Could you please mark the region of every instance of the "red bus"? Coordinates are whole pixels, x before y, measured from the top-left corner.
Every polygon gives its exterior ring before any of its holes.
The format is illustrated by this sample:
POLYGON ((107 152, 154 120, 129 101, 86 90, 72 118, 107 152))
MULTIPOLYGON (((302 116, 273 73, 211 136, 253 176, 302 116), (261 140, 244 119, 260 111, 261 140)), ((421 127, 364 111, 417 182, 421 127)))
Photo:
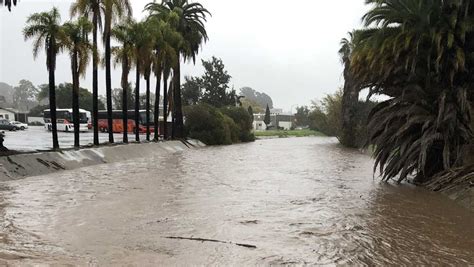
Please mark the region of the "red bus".
MULTIPOLYGON (((113 133, 123 133, 125 128, 123 124, 123 111, 119 110, 112 110, 113 126, 113 133)), ((102 110, 98 112, 98 120, 99 130, 103 132, 108 132, 107 110, 102 110)), ((139 113, 139 125, 138 125, 140 133, 146 133, 147 124, 146 123, 146 110, 140 110, 139 113)), ((128 120, 128 124, 127 131, 134 134, 135 124, 135 110, 129 110, 127 114, 128 120)), ((150 112, 150 132, 154 132, 154 117, 153 112, 150 112)))

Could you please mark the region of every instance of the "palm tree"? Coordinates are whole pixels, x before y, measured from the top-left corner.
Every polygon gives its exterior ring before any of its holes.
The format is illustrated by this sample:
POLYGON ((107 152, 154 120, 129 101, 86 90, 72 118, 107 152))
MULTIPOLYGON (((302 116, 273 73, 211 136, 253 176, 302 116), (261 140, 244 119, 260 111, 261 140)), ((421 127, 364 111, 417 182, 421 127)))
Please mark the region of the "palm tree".
POLYGON ((143 72, 144 62, 146 57, 152 57, 148 52, 152 50, 153 44, 151 36, 151 30, 148 25, 144 22, 133 22, 131 25, 131 37, 133 41, 135 59, 136 75, 135 100, 135 127, 134 129, 137 143, 140 141, 139 132, 140 116, 139 112, 140 106, 140 77, 143 72))
MULTIPOLYGON (((12 2, 16 7, 17 1, 18 0, 5 0, 5 6, 7 6, 8 10, 11 11, 12 2)), ((1 1, 0 3, 1 5, 1 1)))
POLYGON ((344 68, 344 85, 342 103, 342 131, 339 137, 340 142, 347 147, 356 148, 357 146, 355 133, 356 133, 355 125, 356 121, 355 118, 357 110, 356 109, 359 98, 359 89, 355 80, 351 72, 351 55, 354 45, 353 43, 354 33, 349 33, 350 39, 343 38, 341 42, 341 47, 339 52, 344 68))
POLYGON ((79 103, 79 89, 80 83, 79 79, 80 75, 84 75, 89 61, 89 54, 92 49, 92 45, 89 41, 89 35, 92 29, 92 24, 85 17, 81 17, 77 22, 69 22, 64 24, 63 27, 66 38, 65 44, 65 48, 68 49, 71 59, 71 63, 73 86, 72 97, 73 113, 74 135, 74 145, 76 148, 80 147, 80 126, 79 103))
POLYGON ((176 30, 183 36, 183 41, 180 46, 176 50, 176 55, 178 59, 178 64, 173 68, 174 86, 173 90, 174 100, 174 112, 173 110, 175 120, 173 124, 173 132, 177 138, 182 138, 184 134, 184 129, 181 96, 180 65, 180 57, 183 56, 184 61, 191 59, 194 61, 197 54, 202 43, 208 40, 208 36, 204 24, 206 21, 206 16, 211 14, 199 2, 191 3, 187 0, 164 0, 162 4, 154 3, 149 4, 144 8, 150 12, 150 16, 154 16, 161 18, 168 16, 172 11, 177 18, 175 26, 176 30))
POLYGON ((127 22, 120 24, 116 26, 112 29, 112 36, 115 40, 119 42, 121 46, 112 48, 112 53, 115 58, 114 64, 122 63, 122 75, 121 79, 122 93, 122 105, 123 129, 123 142, 128 144, 128 89, 129 85, 128 78, 133 63, 134 55, 135 51, 133 45, 134 45, 132 37, 131 29, 131 25, 132 21, 128 20, 127 22))
POLYGON ((163 106, 164 112, 163 116, 164 118, 164 123, 163 127, 164 137, 166 139, 168 134, 167 129, 168 99, 168 79, 171 72, 171 68, 175 67, 178 63, 178 59, 176 56, 176 49, 180 46, 183 41, 181 34, 175 30, 173 17, 175 17, 170 12, 169 16, 162 16, 158 18, 157 16, 149 16, 148 21, 154 37, 154 55, 153 70, 157 79, 156 84, 155 95, 154 128, 155 126, 154 140, 159 141, 159 106, 161 91, 161 86, 160 85, 163 76, 164 92, 163 106))
POLYGON ((87 17, 91 20, 93 27, 93 71, 92 69, 93 77, 92 85, 93 97, 92 124, 93 126, 93 141, 94 145, 98 146, 99 144, 98 108, 99 109, 98 105, 99 101, 98 96, 98 66, 99 62, 98 45, 98 31, 102 29, 102 19, 104 12, 104 6, 102 0, 76 0, 71 7, 71 17, 78 15, 87 17))
POLYGON ((103 5, 104 15, 104 35, 103 35, 105 46, 105 57, 106 79, 106 92, 107 112, 109 143, 114 143, 113 130, 112 95, 111 60, 111 31, 113 22, 118 19, 131 16, 131 6, 129 0, 101 0, 103 5))
POLYGON ((150 81, 152 69, 153 59, 153 52, 155 45, 155 36, 151 33, 153 25, 148 21, 143 21, 144 25, 146 29, 147 33, 144 37, 146 38, 144 41, 145 44, 142 50, 141 56, 143 57, 142 61, 143 67, 142 65, 143 70, 142 70, 146 83, 146 119, 145 117, 146 123, 146 140, 150 142, 150 134, 151 136, 150 127, 151 122, 150 119, 150 81))
POLYGON ((25 40, 34 39, 33 48, 33 55, 35 58, 38 56, 40 49, 45 48, 46 52, 46 65, 49 72, 49 101, 51 117, 53 149, 59 149, 57 130, 56 102, 55 85, 56 58, 61 49, 61 41, 64 37, 60 24, 60 16, 59 12, 55 7, 51 11, 47 12, 35 13, 29 16, 27 20, 27 24, 23 31, 23 33, 25 40))
POLYGON ((351 71, 361 85, 370 89, 371 93, 384 94, 392 97, 374 108, 369 119, 369 142, 375 146, 376 166, 380 166, 382 175, 385 180, 397 177, 400 183, 411 173, 416 174, 416 182, 424 182, 441 172, 458 167, 462 162, 462 149, 473 137, 470 109, 474 95, 472 88, 474 81, 474 58, 470 56, 474 51, 474 29, 472 23, 473 10, 466 1, 369 0, 375 6, 363 17, 366 27, 357 34, 351 57, 351 71))

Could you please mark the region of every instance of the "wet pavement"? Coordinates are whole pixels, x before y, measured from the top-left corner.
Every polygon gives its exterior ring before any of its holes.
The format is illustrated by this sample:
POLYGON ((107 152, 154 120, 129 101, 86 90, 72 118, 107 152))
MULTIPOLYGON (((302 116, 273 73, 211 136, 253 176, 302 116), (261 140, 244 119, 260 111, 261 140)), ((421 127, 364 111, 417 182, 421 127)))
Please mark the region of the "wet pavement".
MULTIPOLYGON (((13 150, 24 151, 47 150, 52 149, 52 133, 44 128, 44 126, 29 126, 29 129, 22 131, 5 131, 6 136, 4 144, 8 149, 13 150)), ((59 143, 61 148, 72 148, 74 144, 74 132, 58 132, 59 143)), ((93 130, 89 131, 80 133, 80 142, 83 146, 93 144, 93 130)), ((100 143, 104 143, 108 142, 108 133, 99 133, 99 139, 100 143)), ((115 142, 122 142, 123 134, 114 134, 114 138, 115 142)), ((129 132, 129 141, 135 141, 135 135, 129 132)), ((146 140, 146 134, 140 134, 141 140, 146 140)))
POLYGON ((441 195, 407 185, 398 186, 382 183, 372 175, 373 162, 368 156, 340 147, 335 139, 316 137, 263 140, 248 144, 183 151, 169 155, 158 155, 148 158, 91 167, 4 183, 0 185, 0 264, 27 265, 45 264, 154 266, 160 265, 264 265, 279 264, 426 265, 452 265, 465 266, 474 264, 474 214, 441 195))

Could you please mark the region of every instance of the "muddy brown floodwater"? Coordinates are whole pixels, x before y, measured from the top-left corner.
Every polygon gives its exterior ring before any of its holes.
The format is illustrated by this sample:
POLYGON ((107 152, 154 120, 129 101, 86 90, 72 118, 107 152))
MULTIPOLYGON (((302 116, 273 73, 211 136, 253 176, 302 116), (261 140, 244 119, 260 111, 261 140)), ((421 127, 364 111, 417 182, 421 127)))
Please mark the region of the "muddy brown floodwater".
POLYGON ((288 264, 421 265, 474 265, 474 214, 441 195, 427 192, 409 185, 397 186, 381 183, 372 174, 373 161, 367 156, 338 146, 336 140, 328 138, 286 139, 262 140, 254 143, 222 147, 213 147, 98 166, 8 182, 0 184, 0 264, 25 265, 48 264, 57 265, 134 265, 139 266, 170 265, 255 265, 288 264))

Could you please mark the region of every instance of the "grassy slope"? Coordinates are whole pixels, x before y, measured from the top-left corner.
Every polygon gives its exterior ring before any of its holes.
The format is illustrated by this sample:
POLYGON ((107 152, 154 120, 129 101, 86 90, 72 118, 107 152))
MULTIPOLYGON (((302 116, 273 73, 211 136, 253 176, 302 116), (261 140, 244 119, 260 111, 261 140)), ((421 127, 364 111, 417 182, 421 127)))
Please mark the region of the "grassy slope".
POLYGON ((325 135, 321 133, 316 131, 310 130, 270 130, 268 131, 255 131, 254 133, 257 138, 260 137, 271 137, 275 136, 282 137, 296 137, 317 136, 323 136, 325 135))

